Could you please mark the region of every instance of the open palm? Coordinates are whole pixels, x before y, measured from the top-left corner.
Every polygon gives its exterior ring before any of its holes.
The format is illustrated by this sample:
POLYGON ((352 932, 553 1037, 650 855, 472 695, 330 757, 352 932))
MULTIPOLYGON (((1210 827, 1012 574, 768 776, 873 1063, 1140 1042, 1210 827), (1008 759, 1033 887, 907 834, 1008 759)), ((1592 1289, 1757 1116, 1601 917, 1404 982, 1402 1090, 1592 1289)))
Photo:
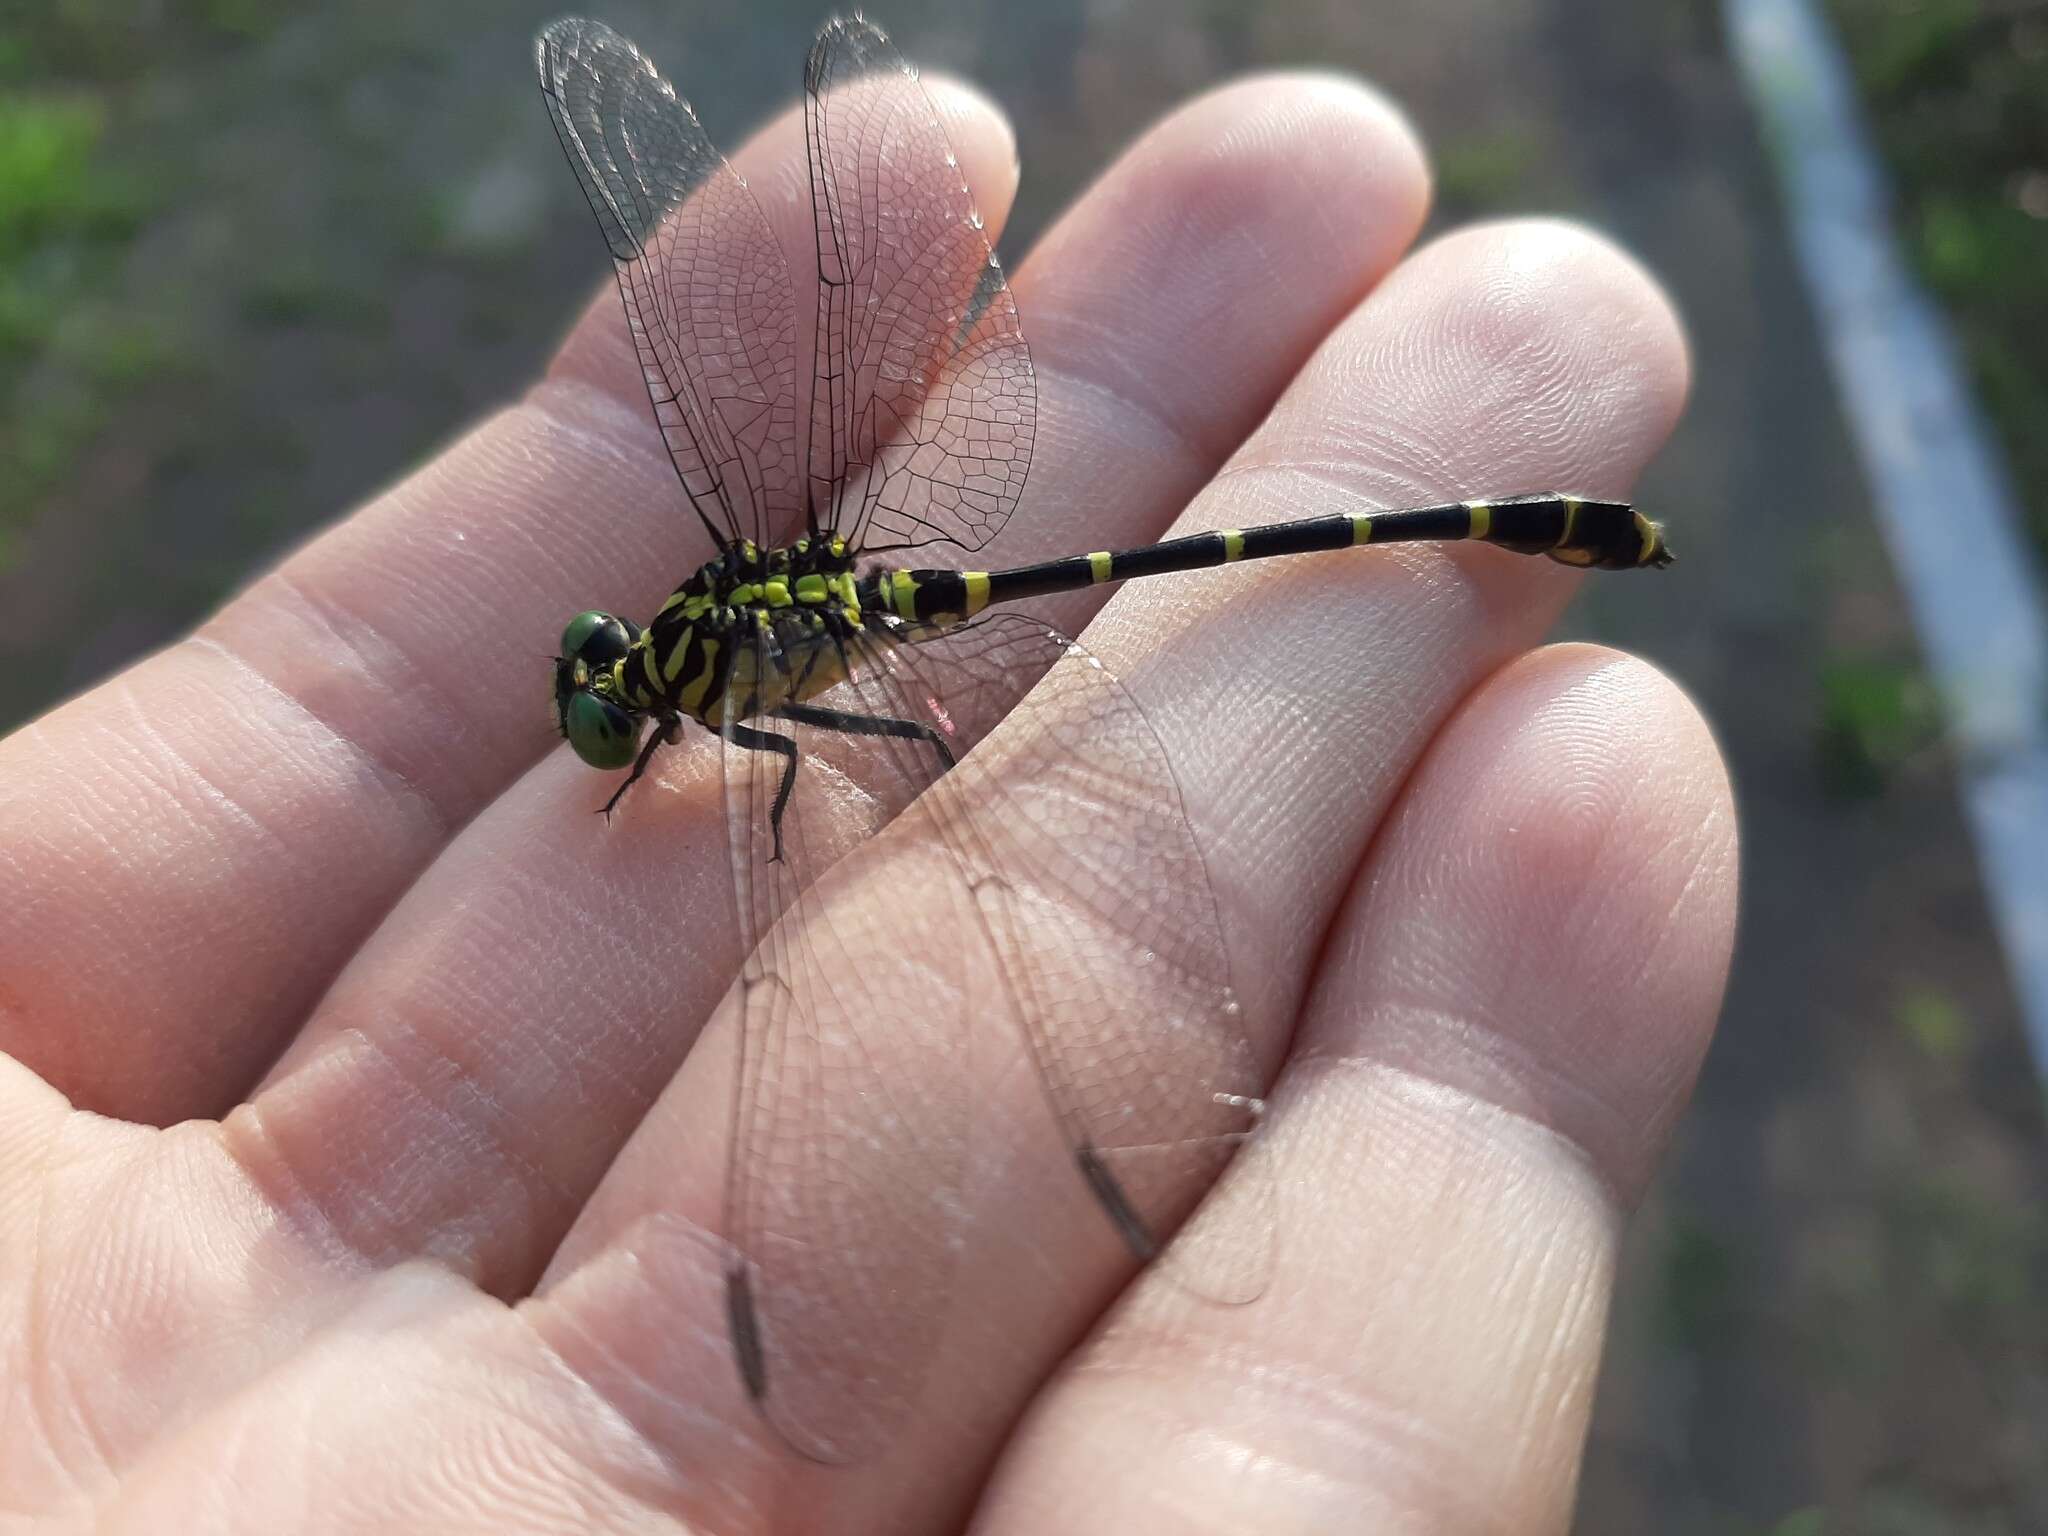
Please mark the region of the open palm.
MULTIPOLYGON (((1733 921, 1734 829, 1720 758, 1689 703, 1645 664, 1583 646, 1533 650, 1577 578, 1482 548, 1274 562, 1124 592, 1088 633, 1157 726, 1209 867, 1248 1030, 1281 1064, 1261 1157, 1279 1215, 1273 1275, 1255 1304, 1218 1308, 1137 1276, 1060 1160, 980 1211, 944 1317, 915 1412, 879 1453, 846 1469, 803 1462, 754 1413, 729 1357, 719 1229, 737 952, 714 740, 700 732, 662 755, 616 825, 589 814, 606 787, 551 742, 540 654, 579 607, 644 614, 697 559, 614 300, 601 299, 529 395, 259 582, 196 635, 0 743, 0 1455, 0 1516, 29 1528, 866 1531, 1561 1529, 1568 1519, 1620 1225, 1681 1107, 1717 1007, 1733 921)), ((1041 402, 1031 526, 1049 554, 1307 515, 1548 486, 1619 496, 1673 424, 1686 386, 1683 341, 1657 288, 1606 244, 1553 223, 1487 226, 1408 254, 1428 197, 1422 152, 1376 97, 1328 77, 1266 77, 1191 103, 1112 166, 1017 273, 1041 402)), ((1015 189, 1012 143, 986 102, 950 86, 933 90, 993 232, 1015 189)), ((788 117, 734 158, 806 271, 802 123, 788 117)))

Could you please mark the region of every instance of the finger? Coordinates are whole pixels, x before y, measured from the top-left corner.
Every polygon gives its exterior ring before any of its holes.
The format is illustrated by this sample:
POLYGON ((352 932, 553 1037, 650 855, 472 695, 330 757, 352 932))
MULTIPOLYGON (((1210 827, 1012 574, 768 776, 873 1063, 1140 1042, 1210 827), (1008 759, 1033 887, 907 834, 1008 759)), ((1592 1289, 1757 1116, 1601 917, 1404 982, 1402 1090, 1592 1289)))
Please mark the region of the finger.
MULTIPOLYGON (((483 816, 414 889, 334 991, 249 1113, 230 1122, 259 1178, 313 1204, 370 1254, 434 1252, 505 1291, 527 1285, 739 969, 715 741, 693 731, 612 829, 590 814, 606 786, 566 759, 547 763, 483 816), (409 1149, 402 1169, 387 1157, 394 1144, 409 1149)), ((1389 262, 1420 217, 1424 176, 1408 130, 1376 97, 1326 82, 1263 81, 1201 100, 1157 130, 1073 211, 1017 280, 1028 327, 1039 310, 1060 315, 1035 342, 1045 422, 1031 492, 1048 508, 1079 500, 1158 527, 1271 404, 1271 393, 1389 262), (1226 410, 1203 383, 1200 406, 1182 412, 1171 383, 1195 377, 1212 344, 1177 321, 1184 312, 1224 313, 1220 292, 1270 287, 1276 294, 1232 340, 1243 394, 1226 410), (1180 283, 1128 329, 1134 303, 1095 270, 1106 263, 1132 287, 1180 283), (1342 207, 1343 243, 1310 250, 1286 236, 1342 207), (1115 444, 1146 445, 1158 419, 1181 421, 1152 455, 1119 456, 1115 444), (1087 381, 1108 367, 1131 367, 1130 382, 1108 391, 1087 381), (1202 461, 1164 472, 1168 441, 1202 461), (1148 401, 1117 403, 1150 380, 1148 401)), ((689 1111, 706 1140, 701 1182, 683 1189, 670 1162, 634 1195, 677 1206, 703 1197, 715 1218, 727 1104, 713 1089, 689 1111)))
MULTIPOLYGON (((1570 589, 1530 562, 1479 549, 1467 561, 1427 552, 1246 565, 1183 583, 1136 584, 1117 598, 1089 638, 1142 701, 1182 779, 1183 798, 1206 855, 1249 1024, 1274 1048, 1293 1022, 1316 948, 1381 814, 1454 704, 1505 657, 1533 642, 1570 589)), ((1535 223, 1478 230, 1413 257, 1324 342, 1259 431, 1188 515, 1191 526, 1244 526, 1286 515, 1445 499, 1475 486, 1571 484, 1593 493, 1622 489, 1669 431, 1685 388, 1684 349, 1664 298, 1633 264, 1590 235, 1535 223)), ((955 1510, 1020 1405, 1129 1273, 1129 1263, 1064 1158, 1007 1155, 1026 1124, 1052 1143, 1029 1072, 996 1067, 976 1100, 976 1129, 992 1148, 970 1189, 969 1238, 945 1315, 903 1318, 904 1348, 934 1351, 923 1400, 891 1450, 828 1485, 846 1529, 902 1529, 955 1510)), ((688 1415, 701 1409, 701 1353, 720 1321, 702 1250, 675 1221, 709 1219, 721 1161, 716 1136, 728 1011, 620 1161, 555 1265, 564 1322, 600 1371, 659 1315, 686 1319, 669 1355, 634 1362, 655 1381, 616 1382, 657 1441, 686 1451, 688 1415)), ((889 883, 885 864, 864 897, 850 889, 842 903, 938 945, 959 940, 919 926, 926 893, 889 883)), ((755 1479, 797 1508, 826 1488, 790 1474, 769 1441, 755 1479)), ((845 1213, 850 1245, 903 1217, 895 1208, 845 1213)), ((1144 1007, 1144 976, 1090 979, 1144 1007)), ((842 1172, 846 1189, 867 1188, 859 1168, 842 1172)))
MULTIPOLYGON (((1461 709, 1418 770, 1339 917, 1266 1146, 1292 1215, 1274 1287, 1251 1308, 1199 1308, 1145 1282, 1040 1402, 982 1511, 987 1532, 1185 1530, 1566 1529, 1597 1374, 1617 1241, 1689 1090, 1717 1014, 1732 939, 1737 851, 1728 782, 1710 734, 1687 699, 1646 665, 1587 647, 1559 647, 1506 668, 1461 709)), ((1203 1219, 1229 1217, 1229 1180, 1203 1219)))
MULTIPOLYGON (((1121 592, 1089 633, 1090 644, 1119 672, 1165 737, 1186 806, 1217 885, 1233 974, 1251 1019, 1285 1027, 1335 904, 1391 799, 1450 710, 1481 678, 1543 636, 1583 578, 1566 566, 1475 545, 1367 549, 1349 557, 1248 562, 1179 583, 1136 583, 1121 592)), ((1673 429, 1689 386, 1687 347, 1666 295, 1630 258, 1596 236, 1564 222, 1526 221, 1471 228, 1420 250, 1320 349, 1262 427, 1183 520, 1187 527, 1245 527, 1307 515, 1346 514, 1543 489, 1621 498, 1673 429)), ((1673 578, 1645 571, 1601 579, 1658 582, 1673 578)))
MULTIPOLYGON (((219 1112, 243 1093, 301 1023, 344 960, 460 824, 551 745, 545 662, 568 615, 595 602, 642 612, 667 588, 685 540, 674 475, 657 437, 616 296, 606 287, 575 332, 551 380, 258 582, 188 641, 136 666, 0 744, 0 901, 13 916, 0 934, 0 1044, 86 1108, 157 1123, 219 1112)), ((801 114, 789 112, 734 161, 750 177, 796 271, 814 263, 801 114)), ((1015 189, 1015 152, 1002 118, 978 95, 940 86, 951 136, 998 228, 1015 189)))

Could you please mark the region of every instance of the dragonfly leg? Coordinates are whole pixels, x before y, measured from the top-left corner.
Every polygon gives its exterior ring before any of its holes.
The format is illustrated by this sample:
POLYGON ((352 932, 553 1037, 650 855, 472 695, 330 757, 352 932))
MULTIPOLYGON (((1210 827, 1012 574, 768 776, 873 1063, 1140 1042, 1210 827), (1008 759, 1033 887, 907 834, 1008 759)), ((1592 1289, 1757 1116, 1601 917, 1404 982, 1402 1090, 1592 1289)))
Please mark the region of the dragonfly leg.
POLYGON ((877 736, 921 740, 933 748, 947 771, 954 767, 956 760, 945 738, 933 727, 919 722, 884 716, 870 716, 831 710, 803 704, 786 704, 774 711, 778 716, 818 728, 853 735, 877 736))
POLYGON ((681 716, 671 715, 660 719, 656 728, 642 748, 629 775, 599 811, 608 821, 614 809, 627 790, 643 775, 654 752, 660 747, 671 743, 676 739, 681 723, 681 716))
POLYGON ((793 740, 774 732, 758 730, 740 722, 728 726, 729 738, 737 745, 751 750, 773 752, 786 758, 771 814, 773 849, 770 862, 783 862, 782 821, 793 787, 799 759, 798 750, 793 740))

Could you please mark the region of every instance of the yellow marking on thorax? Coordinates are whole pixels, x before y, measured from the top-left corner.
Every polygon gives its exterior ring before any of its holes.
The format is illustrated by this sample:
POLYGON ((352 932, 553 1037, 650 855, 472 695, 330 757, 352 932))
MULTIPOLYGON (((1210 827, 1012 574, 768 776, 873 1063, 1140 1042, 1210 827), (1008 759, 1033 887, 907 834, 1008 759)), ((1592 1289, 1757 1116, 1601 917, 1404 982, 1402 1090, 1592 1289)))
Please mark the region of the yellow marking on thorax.
POLYGON ((1469 501, 1464 504, 1468 512, 1470 520, 1468 537, 1475 540, 1483 540, 1487 538, 1490 531, 1492 509, 1488 503, 1481 501, 1469 501))
POLYGON ((1113 561, 1111 552, 1092 552, 1088 557, 1093 582, 1100 584, 1111 579, 1113 561))
MULTIPOLYGON (((754 713, 766 713, 786 703, 808 701, 846 679, 843 657, 836 647, 825 648, 822 634, 808 643, 799 643, 780 654, 787 659, 779 660, 762 646, 744 646, 735 653, 724 691, 725 697, 752 701, 754 713)), ((693 715, 714 728, 724 722, 725 700, 705 702, 699 689, 697 700, 689 706, 693 715)), ((708 659, 701 677, 706 685, 715 670, 708 659)))
POLYGON ((615 701, 641 704, 650 703, 659 692, 657 675, 652 671, 654 660, 650 647, 641 646, 629 651, 604 672, 591 678, 597 692, 610 695, 615 701), (637 658, 642 681, 636 684, 629 680, 629 672, 637 658))
POLYGON ((1373 536, 1373 517, 1365 515, 1352 517, 1353 545, 1367 544, 1373 536))
POLYGON ((1224 546, 1224 558, 1226 563, 1239 561, 1242 557, 1244 545, 1244 535, 1241 529, 1226 529, 1220 531, 1224 546))
POLYGON ((742 584, 733 588, 727 595, 728 605, 737 608, 764 605, 771 608, 792 607, 793 601, 787 578, 774 575, 756 583, 742 584))
POLYGON ((709 685, 715 673, 720 642, 714 638, 706 637, 701 648, 701 665, 678 695, 678 705, 686 713, 696 717, 702 708, 709 685))
POLYGON ((693 627, 684 630, 672 646, 663 668, 664 682, 673 685, 689 658, 694 631, 693 627))

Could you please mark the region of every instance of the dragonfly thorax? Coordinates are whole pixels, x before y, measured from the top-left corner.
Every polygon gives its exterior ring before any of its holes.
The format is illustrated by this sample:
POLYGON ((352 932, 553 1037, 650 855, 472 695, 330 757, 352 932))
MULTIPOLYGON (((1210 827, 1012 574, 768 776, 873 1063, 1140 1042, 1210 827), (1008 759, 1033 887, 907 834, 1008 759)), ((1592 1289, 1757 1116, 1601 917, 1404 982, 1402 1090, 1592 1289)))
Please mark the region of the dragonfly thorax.
POLYGON ((645 630, 625 619, 595 611, 578 615, 565 630, 556 668, 555 693, 560 727, 580 756, 595 767, 615 768, 632 760, 645 718, 692 718, 715 730, 729 717, 744 718, 812 698, 846 676, 845 638, 864 627, 864 596, 845 540, 803 538, 790 545, 766 548, 744 540, 725 548, 676 588, 645 630))

